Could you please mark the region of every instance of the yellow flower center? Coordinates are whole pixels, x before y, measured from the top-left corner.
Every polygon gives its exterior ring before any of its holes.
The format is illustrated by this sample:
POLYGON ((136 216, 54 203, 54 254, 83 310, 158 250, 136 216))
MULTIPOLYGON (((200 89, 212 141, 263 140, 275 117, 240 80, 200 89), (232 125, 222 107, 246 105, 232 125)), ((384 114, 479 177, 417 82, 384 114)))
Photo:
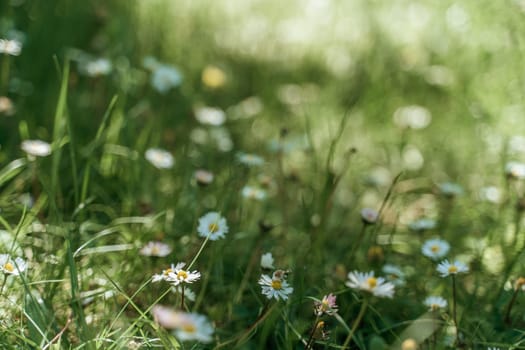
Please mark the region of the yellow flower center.
POLYGON ((452 265, 448 268, 448 272, 451 273, 457 273, 458 269, 456 266, 452 265))
POLYGON ((431 250, 433 253, 437 253, 440 249, 438 245, 433 245, 432 247, 431 245, 431 250))
POLYGON ((440 306, 439 308, 439 305, 435 304, 431 304, 430 308, 431 308, 432 311, 436 311, 439 310, 440 306))
POLYGON ((170 268, 167 268, 169 269, 164 270, 163 274, 166 276, 170 274, 169 273, 173 272, 174 271, 170 268))
POLYGON ((158 255, 160 250, 159 250, 158 246, 153 246, 151 249, 151 254, 154 255, 158 255))
POLYGON ((12 272, 14 271, 14 267, 10 262, 6 262, 8 263, 4 264, 4 269, 8 271, 8 272, 12 272))
POLYGON ((180 279, 185 279, 183 280, 187 279, 188 276, 186 271, 182 270, 180 270, 177 274, 177 278, 180 279))
POLYGON ((189 333, 194 333, 196 332, 196 328, 194 324, 192 324, 188 323, 188 324, 183 325, 182 329, 186 332, 189 333))
POLYGON ((374 277, 370 277, 367 279, 367 283, 369 287, 369 288, 373 289, 374 288, 377 286, 377 279, 374 277))
POLYGON ((282 289, 282 282, 279 280, 276 279, 272 280, 271 286, 274 290, 278 290, 282 289))
POLYGON ((209 231, 212 233, 216 233, 219 229, 218 224, 216 223, 211 223, 208 227, 209 231))

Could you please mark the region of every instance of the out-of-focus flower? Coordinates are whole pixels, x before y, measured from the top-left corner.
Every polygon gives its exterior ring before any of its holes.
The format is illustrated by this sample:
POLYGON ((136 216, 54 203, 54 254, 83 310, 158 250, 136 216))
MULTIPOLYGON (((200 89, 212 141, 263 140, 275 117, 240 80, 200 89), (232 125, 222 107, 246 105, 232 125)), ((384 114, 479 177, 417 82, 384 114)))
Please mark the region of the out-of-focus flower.
POLYGON ((484 187, 480 189, 479 196, 481 200, 487 201, 495 204, 500 203, 500 202, 502 198, 502 194, 499 188, 494 186, 487 186, 489 187, 484 187))
POLYGON ((145 256, 149 256, 164 257, 170 254, 172 250, 170 246, 164 243, 155 241, 149 241, 144 247, 140 249, 140 254, 145 256))
POLYGON ((417 350, 418 348, 417 342, 414 339, 410 338, 405 340, 404 340, 401 345, 401 349, 404 350, 417 350))
POLYGON ((205 316, 194 313, 188 313, 174 310, 170 308, 160 305, 155 305, 152 309, 152 313, 155 320, 159 325, 167 329, 171 329, 175 331, 175 336, 181 341, 197 341, 205 343, 211 342, 214 330, 211 324, 205 316))
POLYGON ((283 300, 287 300, 289 295, 293 292, 293 288, 289 286, 289 285, 284 277, 285 274, 280 270, 276 270, 271 278, 265 274, 261 275, 258 283, 262 288, 262 293, 269 299, 275 298, 277 300, 281 299, 283 300))
POLYGON ((408 224, 408 226, 411 230, 419 232, 434 229, 436 226, 436 222, 434 219, 426 218, 421 218, 416 220, 415 220, 408 224))
POLYGON ((374 224, 378 221, 379 214, 375 209, 369 208, 363 208, 360 213, 361 213, 361 217, 362 221, 366 224, 374 224))
POLYGON ((199 107, 194 110, 196 120, 203 124, 215 126, 219 126, 224 123, 226 119, 226 115, 223 110, 213 107, 199 107))
POLYGON ((19 41, 15 39, 11 40, 7 39, 0 39, 0 54, 4 54, 14 56, 19 56, 21 52, 22 47, 22 43, 19 41))
POLYGON ((176 67, 158 62, 157 60, 151 57, 144 58, 144 66, 152 71, 151 78, 151 84, 153 88, 162 94, 166 94, 171 89, 179 86, 182 82, 183 78, 180 72, 176 67))
POLYGON ((446 256, 450 248, 449 243, 443 240, 439 239, 431 239, 424 242, 422 248, 422 254, 434 260, 436 260, 446 256))
POLYGON ((13 262, 9 254, 0 254, 0 271, 7 275, 13 275, 18 276, 26 270, 28 266, 26 261, 18 256, 13 262))
POLYGON ((84 63, 82 70, 89 76, 94 77, 107 75, 111 72, 113 67, 111 61, 105 58, 98 58, 96 59, 90 60, 84 63))
POLYGON ((194 176, 194 177, 198 185, 204 186, 208 185, 212 183, 214 178, 214 174, 211 172, 206 170, 200 169, 195 171, 194 176))
POLYGON ((466 273, 470 270, 469 269, 465 264, 457 260, 452 263, 451 263, 447 260, 443 260, 437 267, 437 271, 440 273, 441 277, 446 277, 450 275, 455 275, 461 273, 466 273))
POLYGON ((253 117, 258 114, 263 110, 264 106, 262 101, 258 96, 249 97, 228 109, 228 114, 232 116, 233 119, 242 119, 249 118, 253 117))
POLYGON ((264 159, 261 157, 257 155, 240 152, 240 153, 237 154, 237 158, 240 163, 251 167, 260 166, 264 165, 264 159))
POLYGON ((29 155, 39 157, 44 157, 50 155, 52 150, 50 144, 44 141, 40 140, 24 140, 21 145, 21 149, 29 155))
POLYGON ((229 229, 225 218, 221 216, 218 212, 209 212, 199 219, 198 227, 197 229, 199 236, 204 237, 209 237, 210 240, 218 240, 219 238, 223 238, 229 229))
POLYGON ((205 67, 202 73, 202 82, 208 87, 214 89, 221 87, 226 83, 226 74, 218 67, 213 65, 209 65, 205 67))
POLYGON ((520 277, 516 280, 515 285, 515 289, 522 289, 520 290, 525 291, 525 277, 520 277))
POLYGON ((505 173, 508 178, 520 180, 525 178, 525 164, 523 163, 511 161, 506 164, 505 169, 505 173))
POLYGON ((256 187, 250 186, 244 186, 241 193, 244 198, 258 200, 263 200, 266 198, 267 194, 265 190, 256 187))
POLYGON ((15 110, 14 105, 11 99, 5 96, 0 96, 0 114, 4 114, 8 116, 13 115, 15 110))
POLYGON ((446 183, 442 183, 438 184, 438 186, 440 193, 447 197, 454 197, 459 196, 463 194, 463 188, 459 185, 454 183, 448 182, 444 182, 446 183))
POLYGON ((421 129, 425 128, 430 124, 432 117, 430 111, 424 107, 416 105, 411 105, 398 108, 395 112, 393 117, 395 124, 402 128, 421 129))
POLYGON ((447 305, 447 301, 443 298, 439 296, 430 296, 425 299, 424 303, 429 309, 429 311, 437 311, 446 307, 447 305))
POLYGON ((261 256, 260 265, 263 269, 274 269, 273 263, 274 265, 274 259, 271 252, 267 252, 269 253, 266 253, 261 256))
POLYGON ((338 309, 338 307, 336 303, 336 296, 331 293, 329 294, 324 296, 322 300, 320 301, 315 301, 314 304, 314 312, 317 316, 321 316, 324 314, 331 316, 337 313, 338 309))
POLYGON ((401 268, 395 265, 389 264, 385 264, 382 269, 382 272, 385 274, 386 280, 392 283, 396 286, 399 287, 404 285, 405 283, 405 275, 401 268))
POLYGON ((374 273, 373 271, 366 273, 359 272, 357 271, 353 271, 348 274, 349 281, 345 283, 348 287, 355 289, 362 290, 370 293, 378 297, 383 297, 392 298, 394 294, 395 287, 393 283, 386 282, 384 278, 380 277, 374 277, 374 273))
POLYGON ((173 167, 175 161, 172 155, 167 151, 163 149, 157 148, 149 148, 145 153, 145 158, 153 165, 159 169, 168 169, 173 167))

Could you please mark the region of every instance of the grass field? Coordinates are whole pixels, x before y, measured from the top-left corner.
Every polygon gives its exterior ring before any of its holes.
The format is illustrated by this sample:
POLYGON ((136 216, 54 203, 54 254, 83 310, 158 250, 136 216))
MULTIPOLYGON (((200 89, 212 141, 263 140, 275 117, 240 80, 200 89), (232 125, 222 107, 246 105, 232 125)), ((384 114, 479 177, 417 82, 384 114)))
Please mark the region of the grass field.
POLYGON ((4 0, 0 6, 0 349, 25 349, 525 349, 525 232, 522 225, 525 208, 525 2, 521 0, 390 0, 242 0, 87 0, 4 0))

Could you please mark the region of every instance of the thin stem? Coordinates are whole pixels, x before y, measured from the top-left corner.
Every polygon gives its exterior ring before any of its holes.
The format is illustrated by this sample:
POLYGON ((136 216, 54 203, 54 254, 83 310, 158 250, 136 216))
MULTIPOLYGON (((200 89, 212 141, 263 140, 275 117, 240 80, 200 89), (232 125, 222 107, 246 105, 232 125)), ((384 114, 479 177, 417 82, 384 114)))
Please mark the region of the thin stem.
POLYGON ((510 325, 511 321, 510 315, 511 311, 512 308, 514 304, 520 289, 521 288, 516 288, 510 301, 507 307, 504 319, 505 323, 506 323, 510 325))
POLYGON ((193 259, 188 266, 187 269, 189 271, 198 258, 202 252, 205 246, 208 241, 211 234, 210 232, 206 238, 199 249, 199 250, 193 259))
POLYGON ((342 347, 342 349, 346 349, 347 347, 350 343, 356 330, 360 323, 364 315, 368 305, 368 299, 365 299, 362 305, 358 315, 353 324, 349 334, 346 339, 342 347))
POLYGON ((1 286, 0 287, 0 297, 3 293, 3 290, 7 280, 8 275, 6 274, 4 274, 4 278, 1 286))
POLYGON ((181 310, 184 310, 184 299, 185 293, 184 295, 185 290, 183 282, 181 285, 181 310))
POLYGON ((459 335, 459 331, 457 319, 457 315, 456 308, 457 310, 456 303, 456 282, 455 275, 451 275, 452 279, 453 295, 453 317, 454 323, 456 330, 456 346, 460 344, 459 335))
POLYGON ((320 317, 318 316, 316 316, 313 327, 311 331, 307 342, 305 348, 307 350, 309 350, 316 330, 317 329, 320 317))

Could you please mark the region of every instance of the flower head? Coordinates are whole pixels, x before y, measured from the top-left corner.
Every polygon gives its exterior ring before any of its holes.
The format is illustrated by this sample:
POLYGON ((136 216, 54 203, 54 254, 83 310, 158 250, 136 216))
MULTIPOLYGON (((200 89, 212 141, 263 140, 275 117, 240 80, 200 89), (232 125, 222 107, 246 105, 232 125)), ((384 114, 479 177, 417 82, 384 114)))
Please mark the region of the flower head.
POLYGON ((439 190, 444 196, 449 197, 454 197, 459 196, 463 194, 463 188, 459 185, 455 183, 447 182, 438 185, 439 190))
POLYGON ((450 275, 453 275, 461 273, 466 273, 470 270, 469 269, 466 264, 463 263, 457 260, 452 263, 451 263, 447 260, 445 260, 440 263, 439 263, 437 267, 437 271, 441 274, 441 277, 446 277, 450 275))
POLYGON ((346 285, 351 288, 365 291, 371 293, 375 296, 380 297, 385 297, 392 298, 394 294, 394 287, 395 289, 394 283, 386 282, 384 278, 380 277, 374 277, 374 272, 363 273, 357 271, 353 271, 348 274, 349 281, 346 282, 346 285))
POLYGON ((261 256, 260 265, 262 268, 267 269, 274 269, 273 263, 274 265, 274 259, 271 252, 267 252, 269 253, 266 253, 261 256))
POLYGON ((211 342, 214 331, 213 327, 206 317, 202 315, 194 313, 188 313, 174 310, 170 308, 160 305, 155 305, 152 309, 152 313, 155 320, 162 327, 169 329, 173 329, 176 337, 182 341, 189 341, 193 340, 205 343, 211 342))
POLYGON ((289 286, 285 278, 285 274, 283 270, 278 270, 273 273, 272 277, 265 274, 261 275, 258 283, 262 288, 262 293, 269 299, 275 298, 277 300, 281 299, 286 300, 288 299, 288 295, 293 292, 293 288, 289 286))
POLYGON ((87 61, 82 68, 88 76, 93 77, 108 75, 112 69, 112 65, 111 61, 105 58, 100 58, 88 61, 87 61))
POLYGON ((237 154, 237 158, 240 163, 251 167, 264 165, 264 159, 261 157, 257 155, 253 154, 243 153, 242 152, 237 154))
POLYGON ((0 114, 4 114, 8 116, 12 115, 15 112, 15 108, 13 103, 11 99, 5 96, 0 96, 0 114))
POLYGON ((152 280, 152 282, 157 282, 163 280, 167 281, 168 278, 170 274, 174 272, 175 268, 175 267, 172 263, 171 266, 168 268, 164 270, 159 274, 157 274, 153 275, 152 280))
POLYGON ((450 248, 449 243, 443 240, 435 238, 437 239, 432 239, 428 240, 423 244, 422 249, 422 254, 434 260, 436 260, 446 256, 450 248))
POLYGON ((158 148, 149 148, 145 153, 145 158, 154 166, 159 169, 168 169, 173 167, 175 161, 172 155, 168 151, 158 148))
POLYGON ((198 227, 197 229, 199 236, 204 237, 209 237, 210 240, 216 240, 220 238, 224 238, 229 229, 227 225, 226 219, 217 212, 210 212, 205 215, 199 219, 198 227))
POLYGON ((170 254, 172 250, 170 246, 164 243, 156 241, 149 241, 144 247, 140 249, 140 254, 145 256, 149 256, 164 257, 170 254))
POLYGON ((40 140, 24 140, 21 145, 21 149, 29 155, 31 156, 40 157, 44 157, 50 155, 52 150, 50 144, 44 141, 40 140))
POLYGON ((329 294, 324 296, 322 300, 320 301, 315 301, 314 304, 314 312, 317 316, 321 316, 324 314, 331 315, 329 316, 336 314, 338 310, 338 307, 336 303, 336 296, 331 293, 329 294))
POLYGON ((244 186, 241 193, 244 198, 258 200, 260 201, 265 199, 267 194, 266 193, 263 189, 255 187, 249 186, 244 186))
POLYGON ((436 226, 436 222, 434 219, 426 218, 421 218, 411 222, 408 226, 411 230, 419 232, 427 230, 434 229, 436 226))
POLYGON ((402 286, 406 283, 404 279, 405 275, 404 273, 398 266, 390 264, 385 264, 382 269, 382 272, 385 274, 386 280, 392 283, 396 286, 402 286))
POLYGON ((0 254, 0 271, 7 275, 13 275, 17 276, 24 272, 27 268, 27 263, 23 258, 18 257, 13 261, 9 254, 0 254))
POLYGON ((428 126, 431 122, 432 116, 429 110, 424 107, 416 105, 410 105, 408 106, 401 107, 396 110, 393 117, 395 124, 402 128, 422 129, 428 126))
POLYGON ((4 54, 14 56, 19 56, 21 52, 22 46, 21 42, 15 39, 11 40, 5 39, 0 39, 0 54, 4 54))
POLYGON ((437 311, 437 310, 445 308, 447 305, 447 301, 443 298, 439 296, 430 296, 425 299, 424 303, 429 309, 429 311, 437 311))
POLYGON ((202 75, 202 82, 208 87, 213 89, 218 88, 224 85, 226 81, 226 74, 219 68, 213 65, 209 65, 203 70, 202 75))
POLYGON ((194 110, 195 118, 202 124, 210 125, 215 126, 219 126, 224 123, 226 119, 226 115, 224 111, 218 108, 210 107, 199 107, 194 110))
POLYGON ((206 170, 200 169, 195 171, 194 176, 194 177, 198 185, 204 186, 208 185, 212 183, 214 178, 214 174, 211 172, 206 170))
POLYGON ((513 179, 522 180, 520 179, 525 179, 525 164, 519 162, 511 161, 506 164, 505 169, 505 173, 508 178, 513 179))
POLYGON ((200 279, 201 275, 199 271, 189 271, 182 269, 186 264, 180 261, 173 269, 173 271, 169 272, 165 280, 172 283, 175 287, 176 286, 182 283, 192 283, 200 279))
POLYGON ((171 89, 179 86, 182 82, 182 76, 178 69, 172 66, 164 64, 157 63, 154 67, 151 77, 151 84, 155 90, 162 94, 166 94, 171 89))
POLYGON ((379 217, 379 213, 374 209, 370 208, 363 208, 360 213, 361 213, 361 218, 364 224, 375 224, 377 221, 379 217))

